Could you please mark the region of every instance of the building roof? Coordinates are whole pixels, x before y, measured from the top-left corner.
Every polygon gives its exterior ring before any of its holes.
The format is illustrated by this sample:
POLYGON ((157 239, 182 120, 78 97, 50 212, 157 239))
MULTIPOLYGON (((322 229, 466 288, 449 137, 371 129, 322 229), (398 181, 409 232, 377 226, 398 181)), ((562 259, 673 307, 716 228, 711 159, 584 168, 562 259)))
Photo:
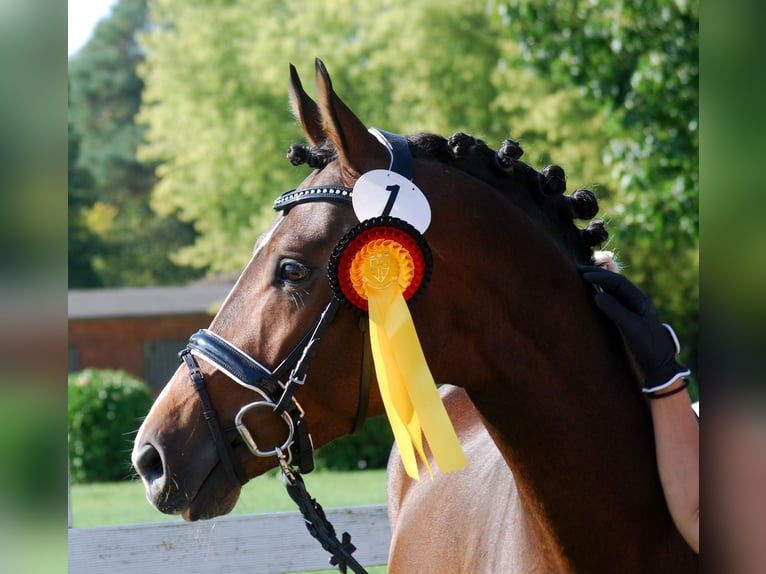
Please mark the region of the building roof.
POLYGON ((202 282, 179 287, 136 287, 72 290, 68 291, 68 316, 70 320, 77 320, 105 318, 187 315, 210 313, 213 307, 221 304, 234 285, 234 280, 223 282, 202 282))

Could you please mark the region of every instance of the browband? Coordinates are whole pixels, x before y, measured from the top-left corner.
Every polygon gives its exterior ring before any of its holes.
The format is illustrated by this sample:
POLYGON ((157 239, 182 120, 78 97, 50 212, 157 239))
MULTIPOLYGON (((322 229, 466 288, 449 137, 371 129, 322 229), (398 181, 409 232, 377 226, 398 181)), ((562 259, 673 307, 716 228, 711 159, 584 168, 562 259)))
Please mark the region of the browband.
MULTIPOLYGON (((331 185, 327 186, 316 186, 303 189, 294 189, 286 192, 277 197, 273 204, 273 209, 277 211, 285 210, 295 205, 309 201, 338 200, 351 203, 353 189, 347 187, 331 185)), ((413 171, 413 160, 409 148, 406 137, 372 127, 368 130, 384 145, 391 156, 391 163, 389 169, 398 173, 408 179, 412 179, 413 171)))
POLYGON ((343 201, 350 204, 352 200, 352 188, 337 186, 316 186, 303 189, 293 189, 282 194, 274 201, 273 206, 274 210, 279 211, 287 209, 297 204, 312 201, 324 201, 328 200, 343 201))

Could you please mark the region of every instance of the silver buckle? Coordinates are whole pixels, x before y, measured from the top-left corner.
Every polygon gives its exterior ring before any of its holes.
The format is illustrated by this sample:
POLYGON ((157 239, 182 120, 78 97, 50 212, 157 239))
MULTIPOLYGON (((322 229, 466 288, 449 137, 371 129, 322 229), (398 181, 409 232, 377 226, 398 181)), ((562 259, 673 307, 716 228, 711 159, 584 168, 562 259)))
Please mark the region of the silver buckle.
POLYGON ((284 386, 288 386, 291 382, 301 386, 305 383, 307 377, 307 373, 304 373, 303 377, 301 378, 296 377, 296 371, 297 370, 293 369, 290 374, 287 385, 284 386))
POLYGON ((258 401, 243 406, 237 414, 234 421, 237 429, 246 445, 252 454, 259 457, 282 456, 285 450, 290 453, 289 447, 292 444, 295 430, 293 421, 289 415, 285 412, 281 413, 281 417, 286 423, 288 427, 288 436, 286 440, 282 445, 271 450, 265 451, 260 450, 257 444, 242 420, 245 413, 252 409, 260 407, 267 407, 273 411, 276 406, 273 402, 267 401, 258 401))

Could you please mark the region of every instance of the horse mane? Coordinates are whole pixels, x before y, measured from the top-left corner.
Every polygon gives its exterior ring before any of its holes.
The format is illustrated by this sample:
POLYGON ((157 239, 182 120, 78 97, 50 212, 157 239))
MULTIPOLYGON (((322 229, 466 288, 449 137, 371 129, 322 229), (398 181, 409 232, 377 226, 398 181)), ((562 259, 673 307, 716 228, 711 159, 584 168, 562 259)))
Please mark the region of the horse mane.
MULTIPOLYGON (((597 264, 615 271, 618 267, 612 252, 592 250, 609 239, 604 220, 593 218, 599 211, 598 199, 591 190, 580 188, 566 196, 566 177, 563 168, 557 165, 548 165, 539 172, 519 159, 524 153, 519 141, 505 139, 498 150, 494 150, 482 140, 464 132, 457 132, 448 138, 433 133, 419 133, 406 136, 413 157, 442 162, 486 183, 512 200, 529 214, 536 213, 559 244, 579 264, 597 264), (573 224, 575 219, 590 220, 585 228, 579 229, 573 224)), ((304 165, 320 170, 337 158, 337 153, 328 139, 314 146, 291 145, 286 158, 295 166, 304 165)))

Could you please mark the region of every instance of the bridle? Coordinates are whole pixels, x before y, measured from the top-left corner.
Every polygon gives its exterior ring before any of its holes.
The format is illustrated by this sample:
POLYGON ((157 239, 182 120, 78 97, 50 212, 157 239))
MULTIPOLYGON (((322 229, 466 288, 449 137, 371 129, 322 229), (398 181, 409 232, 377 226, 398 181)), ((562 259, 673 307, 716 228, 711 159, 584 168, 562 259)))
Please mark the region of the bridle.
MULTIPOLYGON (((314 448, 302 408, 293 395, 306 381, 308 367, 325 332, 333 320, 341 303, 333 294, 320 315, 302 338, 273 371, 219 335, 207 329, 203 329, 194 334, 179 355, 189 371, 190 378, 203 406, 203 413, 228 480, 234 486, 243 485, 249 480, 233 452, 232 445, 241 440, 256 457, 277 457, 288 494, 298 506, 308 530, 331 556, 330 562, 344 572, 348 568, 359 574, 366 572, 353 556, 355 549, 346 531, 339 540, 333 526, 327 519, 321 506, 307 491, 300 473, 310 473, 314 468, 314 448), (229 441, 220 423, 206 388, 206 382, 197 362, 198 357, 211 364, 233 381, 257 393, 260 399, 242 406, 234 419, 237 434, 229 441), (244 423, 243 416, 256 408, 268 408, 283 419, 288 429, 288 436, 282 445, 266 451, 259 447, 244 423)), ((283 212, 298 204, 311 201, 337 201, 350 203, 352 190, 346 187, 323 186, 289 191, 280 195, 274 203, 274 209, 283 212)), ((363 427, 368 407, 372 366, 372 353, 365 321, 359 320, 363 344, 357 413, 351 433, 356 435, 363 427)))
MULTIPOLYGON (((288 492, 300 509, 309 531, 331 555, 330 563, 337 566, 344 573, 349 566, 354 572, 366 572, 352 555, 355 548, 348 533, 343 533, 342 540, 338 540, 333 527, 326 518, 321 507, 306 491, 300 473, 310 473, 314 468, 313 454, 314 448, 302 408, 294 396, 297 390, 306 383, 308 367, 316 352, 318 345, 341 305, 341 301, 334 293, 312 326, 273 371, 219 335, 207 329, 203 329, 194 334, 178 356, 186 366, 203 408, 203 415, 208 424, 217 452, 230 483, 234 486, 243 485, 249 480, 231 448, 240 441, 257 457, 277 456, 288 492), (257 393, 260 398, 241 407, 234 419, 236 433, 230 440, 222 427, 207 391, 205 378, 197 362, 198 357, 212 365, 236 383, 257 393), (259 446, 243 422, 245 414, 259 408, 267 408, 282 418, 288 429, 288 436, 282 445, 266 450, 259 446)), ((307 202, 326 201, 351 204, 353 189, 341 186, 316 186, 303 189, 294 189, 280 195, 273 203, 274 209, 285 214, 294 206, 307 202)), ((363 343, 357 412, 351 434, 357 434, 363 426, 368 408, 372 367, 372 354, 366 320, 359 319, 359 325, 363 338, 363 343)), ((372 128, 372 132, 390 152, 391 169, 412 178, 412 160, 405 137, 372 128)))
MULTIPOLYGON (((179 355, 188 368, 194 387, 202 401, 204 417, 207 421, 220 459, 232 485, 243 485, 248 480, 232 450, 232 440, 227 440, 207 392, 204 377, 195 359, 200 358, 212 365, 236 383, 257 393, 260 398, 241 407, 235 418, 235 428, 239 435, 233 442, 242 441, 254 456, 260 457, 283 456, 288 464, 296 466, 301 473, 309 473, 314 469, 313 454, 314 448, 302 408, 293 395, 306 382, 308 367, 325 332, 333 320, 341 302, 333 295, 311 327, 273 371, 221 336, 207 329, 203 329, 194 334, 179 355), (246 413, 259 408, 268 408, 283 419, 288 429, 288 436, 282 445, 266 450, 258 445, 243 420, 246 413)), ((319 186, 303 189, 294 189, 280 195, 274 202, 274 210, 286 211, 298 204, 315 201, 351 202, 352 192, 350 188, 335 186, 319 186)), ((364 321, 358 321, 364 340, 357 412, 351 434, 358 433, 363 426, 368 408, 371 373, 371 355, 364 321)))
MULTIPOLYGON (((187 367, 195 389, 202 403, 204 417, 207 422, 218 454, 230 483, 235 486, 245 484, 248 480, 239 462, 232 452, 232 442, 242 441, 254 456, 261 457, 276 456, 287 464, 296 466, 300 472, 309 473, 314 469, 313 454, 314 448, 302 408, 293 395, 306 381, 308 367, 315 354, 319 342, 335 316, 342 301, 334 293, 314 324, 273 371, 219 335, 207 329, 203 329, 194 334, 178 356, 187 367), (197 357, 210 363, 234 382, 257 393, 261 398, 242 407, 235 417, 235 428, 239 435, 228 441, 207 392, 205 377, 198 366, 197 357), (259 408, 269 408, 283 419, 288 429, 288 437, 282 445, 268 450, 260 448, 243 422, 245 413, 259 408)), ((352 205, 353 189, 341 186, 325 185, 287 191, 274 200, 273 209, 286 215, 292 207, 303 203, 323 201, 352 205)), ((405 137, 371 127, 371 132, 389 152, 391 160, 390 169, 411 180, 414 163, 405 137)), ((372 355, 365 321, 359 320, 359 326, 363 336, 363 349, 357 412, 351 434, 357 434, 363 426, 368 408, 372 365, 372 355)))

